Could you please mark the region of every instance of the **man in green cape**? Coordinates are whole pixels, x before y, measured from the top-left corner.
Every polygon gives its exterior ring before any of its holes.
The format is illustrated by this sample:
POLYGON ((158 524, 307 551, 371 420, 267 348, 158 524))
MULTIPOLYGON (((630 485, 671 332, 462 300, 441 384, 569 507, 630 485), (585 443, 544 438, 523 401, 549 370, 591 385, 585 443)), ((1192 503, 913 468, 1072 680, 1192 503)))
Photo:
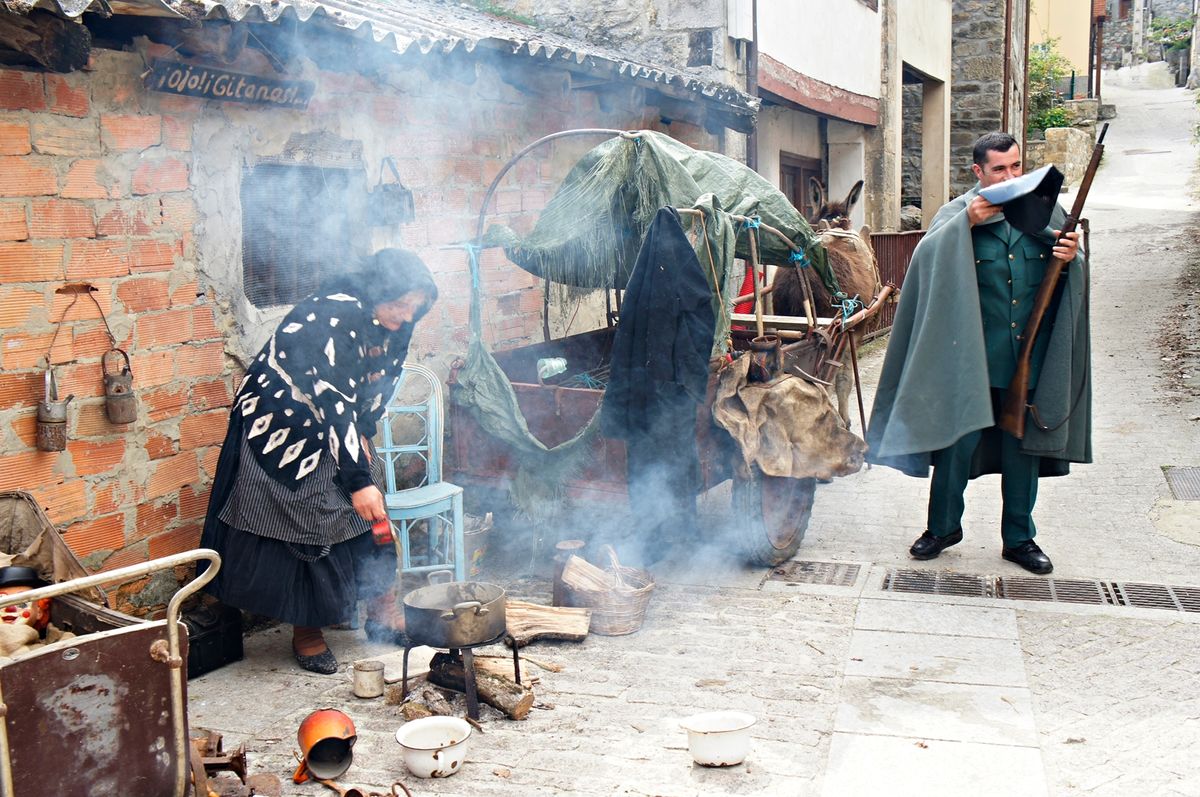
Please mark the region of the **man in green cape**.
POLYGON ((1001 473, 1003 502, 1001 525, 1002 557, 1038 575, 1052 572, 1052 562, 1033 539, 1037 531, 1032 518, 1039 476, 1066 475, 1070 464, 1091 462, 1091 399, 1087 277, 1074 233, 1059 237, 1066 213, 1056 205, 1048 226, 1038 234, 1024 234, 1005 221, 1001 208, 978 194, 980 190, 1022 175, 1021 153, 1015 138, 1005 133, 988 133, 975 142, 973 170, 979 181, 971 190, 939 209, 907 270, 867 433, 868 461, 894 467, 910 475, 925 477, 933 466, 927 528, 909 550, 914 559, 931 559, 962 539, 963 496, 968 480, 987 473, 1001 473), (1025 438, 1018 439, 994 426, 1017 361, 1026 324, 1045 269, 1052 256, 1069 262, 1036 341, 1031 359, 1030 402, 1039 409, 1027 422, 1025 438))

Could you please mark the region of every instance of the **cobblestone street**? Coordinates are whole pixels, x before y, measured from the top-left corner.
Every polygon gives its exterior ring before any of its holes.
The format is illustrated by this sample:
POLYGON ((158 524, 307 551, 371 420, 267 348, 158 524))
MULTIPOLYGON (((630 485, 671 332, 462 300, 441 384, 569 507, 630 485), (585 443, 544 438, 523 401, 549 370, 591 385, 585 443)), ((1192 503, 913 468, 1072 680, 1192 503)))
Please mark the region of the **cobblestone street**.
MULTIPOLYGON (((343 668, 333 677, 304 674, 291 661, 288 629, 268 629, 248 637, 245 660, 188 683, 190 724, 223 732, 227 748, 246 742, 251 771, 277 774, 287 795, 333 794, 317 784, 292 785, 296 728, 310 711, 329 704, 349 712, 359 732, 353 767, 338 781, 384 791, 399 778, 417 795, 828 795, 1200 795, 1200 659, 1200 605, 1189 611, 885 591, 884 579, 895 568, 1005 578, 1028 575, 1000 558, 998 479, 986 479, 968 489, 964 541, 933 562, 915 562, 906 551, 924 527, 928 482, 875 467, 819 488, 807 537, 797 559, 860 565, 850 586, 792 584, 719 558, 692 559, 683 551, 656 573, 659 584, 642 631, 626 637, 591 636, 582 643, 535 643, 522 652, 564 666, 557 674, 526 663, 539 703, 524 722, 511 722, 487 707, 462 772, 446 780, 419 780, 406 773, 393 735, 401 722, 398 708, 352 696, 349 662, 390 652, 348 629, 328 635, 343 668), (699 711, 729 708, 755 714, 752 754, 742 766, 714 770, 693 765, 678 720, 699 711)), ((1038 541, 1054 561, 1053 579, 1200 587, 1200 501, 1173 500, 1162 467, 1200 465, 1200 391, 1195 380, 1169 378, 1158 341, 1184 272, 1195 257, 1196 94, 1187 90, 1113 87, 1104 96, 1118 107, 1086 214, 1091 219, 1095 463, 1043 482, 1037 509, 1038 541)), ((547 573, 513 582, 505 573, 484 572, 518 596, 549 602, 547 573)), ((868 406, 884 353, 877 345, 862 358, 868 406)), ((727 521, 728 495, 719 490, 701 505, 715 526, 727 521)))

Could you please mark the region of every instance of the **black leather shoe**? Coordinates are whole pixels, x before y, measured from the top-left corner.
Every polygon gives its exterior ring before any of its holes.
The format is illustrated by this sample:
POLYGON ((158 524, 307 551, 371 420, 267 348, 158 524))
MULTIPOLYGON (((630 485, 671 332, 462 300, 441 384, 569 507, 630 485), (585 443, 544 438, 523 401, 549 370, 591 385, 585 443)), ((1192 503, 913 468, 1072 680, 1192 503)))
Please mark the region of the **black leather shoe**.
POLYGON ((1043 575, 1051 573, 1053 569, 1052 561, 1032 539, 1026 541, 1015 547, 1011 548, 1005 547, 1002 551, 1002 555, 1005 560, 1015 563, 1031 573, 1043 575))
POLYGON ((312 655, 303 655, 293 649, 293 654, 298 664, 305 670, 320 674, 335 674, 338 670, 338 663, 334 654, 328 648, 320 653, 312 655))
POLYGON ((934 535, 927 530, 914 542, 910 549, 910 555, 914 558, 920 560, 928 560, 936 558, 943 550, 962 541, 963 537, 962 529, 960 528, 945 536, 940 537, 934 535))

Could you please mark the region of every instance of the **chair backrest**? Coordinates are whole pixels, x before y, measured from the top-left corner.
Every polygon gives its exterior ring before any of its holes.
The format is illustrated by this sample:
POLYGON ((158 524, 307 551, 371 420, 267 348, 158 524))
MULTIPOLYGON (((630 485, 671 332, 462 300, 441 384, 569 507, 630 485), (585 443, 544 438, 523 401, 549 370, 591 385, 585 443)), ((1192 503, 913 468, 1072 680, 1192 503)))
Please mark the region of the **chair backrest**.
POLYGON ((387 492, 392 493, 405 489, 440 482, 442 478, 443 390, 441 382, 435 372, 423 365, 406 362, 393 394, 385 406, 385 414, 382 420, 382 444, 377 446, 378 453, 384 458, 387 492), (397 485, 397 469, 412 461, 413 456, 424 462, 424 474, 420 484, 397 485))

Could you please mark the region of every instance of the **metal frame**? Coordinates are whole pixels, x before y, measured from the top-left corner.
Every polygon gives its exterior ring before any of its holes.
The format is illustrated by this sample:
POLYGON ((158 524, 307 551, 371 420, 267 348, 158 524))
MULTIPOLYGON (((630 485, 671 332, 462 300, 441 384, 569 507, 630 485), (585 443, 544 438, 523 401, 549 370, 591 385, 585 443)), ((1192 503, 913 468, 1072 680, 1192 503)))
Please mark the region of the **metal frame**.
MULTIPOLYGON (((210 565, 204 572, 178 590, 168 604, 166 617, 167 647, 165 663, 170 670, 176 764, 176 797, 185 797, 188 789, 189 745, 186 709, 183 700, 183 661, 180 655, 179 618, 181 603, 212 580, 220 569, 221 561, 218 553, 210 549, 198 549, 106 572, 0 597, 0 609, 10 605, 56 597, 103 584, 140 578, 155 572, 199 561, 207 561, 210 565)), ((0 721, 0 797, 14 797, 10 752, 6 721, 0 721)), ((7 713, 0 690, 0 720, 7 713)))

